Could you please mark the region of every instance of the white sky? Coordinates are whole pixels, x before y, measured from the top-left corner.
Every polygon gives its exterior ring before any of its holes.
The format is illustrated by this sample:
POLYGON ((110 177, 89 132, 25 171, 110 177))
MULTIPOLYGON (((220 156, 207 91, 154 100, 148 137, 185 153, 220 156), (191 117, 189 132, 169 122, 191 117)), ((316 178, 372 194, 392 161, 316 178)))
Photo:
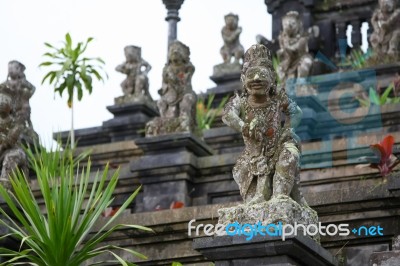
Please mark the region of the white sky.
MULTIPOLYGON (((152 66, 149 76, 151 93, 154 99, 159 99, 157 92, 161 85, 161 72, 166 60, 168 24, 165 20, 167 11, 161 0, 34 0, 0 0, 0 33, 1 39, 0 62, 0 81, 6 81, 8 61, 15 60, 22 62, 27 68, 25 72, 27 78, 36 88, 36 92, 31 99, 31 118, 35 129, 45 143, 51 142, 53 132, 70 129, 70 113, 66 103, 66 95, 61 99, 58 94, 54 96, 53 89, 47 84, 41 85, 42 78, 49 69, 37 67, 45 58, 41 55, 47 51, 43 43, 47 42, 57 44, 64 39, 65 33, 70 32, 74 42, 83 41, 88 37, 95 37, 88 49, 89 55, 102 57, 106 62, 106 68, 109 78, 104 84, 95 82, 92 95, 85 94, 82 102, 75 102, 75 129, 100 126, 104 120, 112 119, 112 114, 107 111, 106 106, 113 105, 115 97, 122 95, 120 84, 125 77, 113 69, 124 60, 123 48, 127 45, 142 46, 142 55, 152 66)), ((256 42, 255 37, 258 33, 271 38, 271 16, 267 13, 264 0, 185 0, 179 12, 181 20, 178 24, 178 39, 191 48, 191 59, 196 69, 192 82, 194 90, 199 93, 216 85, 208 78, 212 73, 213 66, 223 61, 218 52, 223 43, 220 32, 224 22, 224 15, 230 12, 239 14, 239 24, 243 29, 241 36, 241 42, 246 49, 256 42)))

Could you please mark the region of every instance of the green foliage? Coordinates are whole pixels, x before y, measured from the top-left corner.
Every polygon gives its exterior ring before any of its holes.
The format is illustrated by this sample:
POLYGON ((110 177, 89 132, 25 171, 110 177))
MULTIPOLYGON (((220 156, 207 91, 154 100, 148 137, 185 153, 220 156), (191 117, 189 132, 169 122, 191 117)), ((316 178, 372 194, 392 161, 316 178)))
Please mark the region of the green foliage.
MULTIPOLYGON (((94 38, 88 38, 85 43, 80 42, 73 48, 72 39, 68 32, 65 37, 64 46, 60 48, 58 48, 48 43, 44 43, 50 50, 50 52, 46 52, 44 56, 49 58, 49 61, 42 62, 39 66, 45 66, 60 67, 60 70, 53 70, 47 73, 42 80, 42 85, 47 79, 50 85, 54 83, 54 90, 62 96, 63 92, 67 89, 68 99, 68 106, 71 107, 76 93, 79 102, 83 96, 83 87, 91 94, 92 92, 92 80, 95 78, 100 81, 104 81, 104 78, 99 71, 105 63, 101 58, 93 58, 83 57, 88 45, 94 38), (92 62, 96 62, 98 64, 93 64, 92 62)), ((108 75, 104 72, 105 76, 108 75)))
POLYGON ((184 265, 179 262, 172 262, 171 266, 182 266, 184 265))
POLYGON ((118 170, 113 174, 108 174, 108 164, 102 173, 98 172, 92 177, 90 171, 91 164, 89 159, 86 166, 79 170, 79 162, 86 158, 87 154, 82 154, 73 159, 73 152, 67 148, 63 152, 59 147, 50 153, 40 146, 36 146, 32 149, 25 149, 29 160, 30 166, 36 173, 40 196, 44 202, 44 206, 39 206, 38 202, 24 173, 17 171, 10 176, 10 180, 13 192, 8 191, 0 184, 0 193, 12 214, 8 213, 1 207, 0 212, 4 216, 0 223, 9 229, 11 233, 0 238, 12 237, 21 243, 19 251, 11 250, 4 247, 0 248, 0 256, 8 260, 0 265, 13 265, 24 264, 46 266, 51 265, 64 266, 78 266, 90 259, 96 262, 90 265, 103 265, 109 263, 119 263, 123 265, 133 265, 116 254, 114 250, 122 250, 142 259, 147 259, 144 255, 132 250, 111 245, 102 245, 102 242, 116 230, 122 227, 150 231, 151 229, 138 225, 114 224, 115 219, 127 208, 138 193, 140 188, 135 191, 120 208, 118 212, 100 225, 100 229, 93 229, 102 213, 113 201, 112 196, 118 181, 118 170), (96 257, 107 253, 113 255, 114 260, 102 261, 96 257), (44 214, 40 208, 44 208, 44 214))
POLYGON ((278 73, 278 69, 280 62, 279 58, 275 56, 273 56, 272 59, 273 68, 274 68, 276 75, 277 84, 278 86, 281 82, 279 77, 277 73, 278 73))
POLYGON ((355 49, 351 50, 350 54, 346 59, 346 60, 345 64, 351 66, 352 69, 359 69, 364 68, 368 66, 368 60, 372 55, 372 50, 370 49, 368 49, 366 53, 363 52, 361 48, 357 49, 355 49))
POLYGON ((196 116, 198 128, 201 130, 210 129, 214 121, 216 116, 220 114, 224 106, 229 98, 229 96, 225 96, 221 101, 217 108, 211 108, 214 100, 215 96, 216 95, 212 94, 208 96, 207 103, 205 103, 205 99, 200 97, 197 102, 196 109, 196 116))
POLYGON ((357 99, 363 107, 368 107, 372 104, 380 106, 387 104, 394 103, 400 103, 400 97, 396 97, 390 98, 389 96, 390 92, 394 89, 394 83, 392 82, 385 90, 382 94, 383 95, 379 95, 374 88, 370 87, 369 92, 369 98, 366 99, 358 98, 357 99))

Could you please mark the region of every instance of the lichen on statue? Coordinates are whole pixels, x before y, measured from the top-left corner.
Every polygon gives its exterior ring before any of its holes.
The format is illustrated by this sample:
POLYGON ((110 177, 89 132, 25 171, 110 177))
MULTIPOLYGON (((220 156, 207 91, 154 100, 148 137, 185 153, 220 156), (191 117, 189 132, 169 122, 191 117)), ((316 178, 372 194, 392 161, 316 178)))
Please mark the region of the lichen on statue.
POLYGON ((400 21, 400 8, 398 8, 395 0, 379 0, 379 7, 375 10, 371 19, 371 23, 373 27, 373 33, 371 34, 370 41, 376 59, 384 60, 389 57, 392 62, 400 59, 400 27, 399 29, 400 21))
POLYGON ((147 75, 151 69, 151 65, 141 57, 141 48, 136 46, 130 45, 132 46, 126 46, 124 49, 126 61, 116 67, 116 71, 127 75, 125 80, 121 83, 121 87, 124 95, 119 97, 115 98, 115 104, 120 105, 132 103, 136 102, 147 103, 151 105, 153 104, 153 100, 149 92, 149 83, 147 75))
POLYGON ((28 174, 27 160, 26 156, 21 146, 21 136, 24 130, 24 126, 21 122, 21 116, 16 111, 15 91, 13 91, 13 87, 9 86, 5 83, 1 83, 0 86, 0 155, 1 169, 0 182, 6 189, 11 190, 11 185, 9 181, 9 175, 18 168, 28 174))
POLYGON ((164 66, 162 75, 163 79, 161 89, 159 90, 160 98, 157 104, 160 113, 160 117, 155 118, 146 125, 146 136, 153 136, 181 132, 196 132, 196 105, 197 97, 192 88, 191 80, 195 69, 190 60, 190 51, 188 47, 179 41, 174 41, 170 46, 168 54, 168 63, 164 66))
POLYGON ((313 223, 318 219, 316 213, 309 208, 301 192, 299 183, 300 175, 300 159, 301 151, 299 139, 293 130, 301 121, 302 113, 297 104, 288 97, 283 87, 277 87, 275 72, 272 67, 271 52, 262 44, 257 44, 250 47, 246 52, 241 77, 243 88, 241 95, 237 94, 226 104, 222 119, 224 123, 242 133, 245 145, 244 151, 238 159, 233 169, 233 177, 238 185, 244 204, 236 207, 219 210, 220 218, 219 223, 225 224, 231 222, 237 221, 234 214, 241 213, 239 222, 255 223, 259 220, 270 223, 281 221, 285 223, 292 223, 296 221, 305 224, 313 223), (285 123, 281 125, 281 112, 285 117, 285 123))

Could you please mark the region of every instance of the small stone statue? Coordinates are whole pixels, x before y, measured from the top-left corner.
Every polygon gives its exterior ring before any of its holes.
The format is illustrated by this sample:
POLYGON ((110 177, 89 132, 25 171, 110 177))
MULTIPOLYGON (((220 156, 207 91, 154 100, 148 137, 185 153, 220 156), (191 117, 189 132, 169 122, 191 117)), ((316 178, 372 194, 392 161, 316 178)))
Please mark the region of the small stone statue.
POLYGON ((21 124, 22 131, 20 135, 20 139, 28 143, 33 143, 38 141, 38 134, 34 131, 30 116, 31 112, 29 101, 35 91, 35 87, 31 83, 27 81, 24 72, 26 67, 21 63, 15 60, 9 62, 8 67, 8 76, 7 81, 2 84, 12 92, 14 105, 15 105, 15 122, 21 124))
POLYGON ((168 61, 163 70, 163 76, 162 88, 158 91, 161 97, 157 104, 161 116, 156 118, 146 124, 146 136, 152 136, 178 132, 194 132, 196 125, 195 121, 196 113, 196 105, 197 97, 192 89, 191 80, 195 69, 190 60, 190 51, 188 47, 179 41, 174 41, 170 46, 168 54, 168 61))
POLYGON ((126 61, 116 67, 116 71, 127 75, 126 79, 121 83, 121 85, 124 95, 115 99, 115 104, 119 105, 124 104, 136 102, 147 102, 152 104, 153 100, 149 92, 149 83, 147 75, 151 69, 150 64, 141 57, 141 48, 136 46, 126 46, 124 49, 126 61))
POLYGON ((371 19, 371 23, 373 27, 374 31, 371 35, 370 39, 371 45, 375 54, 376 58, 385 57, 388 55, 392 57, 398 58, 400 54, 400 8, 397 8, 395 0, 379 0, 379 7, 375 11, 371 19))
POLYGON ((225 107, 222 119, 224 123, 236 130, 242 132, 245 145, 245 149, 237 161, 233 169, 233 177, 238 185, 244 204, 236 207, 219 210, 220 217, 219 223, 225 225, 236 221, 240 223, 256 223, 260 221, 264 223, 275 223, 279 221, 292 224, 296 222, 304 224, 314 223, 318 220, 316 212, 309 208, 300 190, 299 184, 300 170, 300 140, 291 128, 298 125, 301 121, 302 113, 297 104, 288 97, 283 87, 277 87, 275 72, 272 65, 271 52, 264 46, 259 43, 250 47, 246 52, 241 77, 243 88, 242 94, 233 96, 225 107), (285 116, 285 124, 281 125, 281 111, 285 116))
MULTIPOLYGON (((303 25, 298 12, 294 11, 289 11, 282 19, 282 27, 283 29, 279 36, 279 42, 280 48, 277 52, 277 55, 280 62, 277 71, 280 80, 283 84, 288 78, 303 78, 309 76, 313 62, 312 56, 308 52, 308 34, 304 33, 303 25)), ((315 95, 315 90, 311 92, 315 95)))
POLYGON ((20 123, 21 116, 18 113, 16 109, 17 103, 12 99, 15 99, 15 91, 12 91, 10 87, 6 86, 5 82, 0 85, 0 153, 1 169, 0 182, 6 189, 11 190, 11 185, 9 181, 9 176, 18 166, 23 172, 28 173, 27 161, 26 155, 20 146, 20 139, 24 129, 24 125, 20 123))
POLYGON ((224 43, 220 50, 220 53, 223 59, 224 63, 214 66, 214 76, 220 76, 225 74, 234 73, 240 73, 241 67, 241 61, 244 53, 244 49, 239 40, 239 37, 242 31, 242 28, 238 26, 239 16, 234 14, 230 13, 225 16, 225 25, 222 29, 221 32, 224 43), (233 56, 234 61, 231 62, 233 56))

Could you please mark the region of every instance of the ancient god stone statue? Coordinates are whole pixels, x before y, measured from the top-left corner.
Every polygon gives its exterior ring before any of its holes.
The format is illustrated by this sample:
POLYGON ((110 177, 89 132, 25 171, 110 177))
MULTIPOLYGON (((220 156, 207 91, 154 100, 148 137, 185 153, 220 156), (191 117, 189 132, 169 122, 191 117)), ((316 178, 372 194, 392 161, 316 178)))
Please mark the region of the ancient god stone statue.
POLYGON ((244 53, 244 49, 239 40, 239 37, 242 31, 242 28, 238 26, 239 16, 234 14, 230 13, 225 16, 225 26, 222 27, 221 33, 224 43, 220 50, 220 53, 222 57, 224 62, 214 67, 214 76, 221 76, 225 74, 234 73, 240 73, 241 67, 241 61, 244 53))
POLYGON ((371 23, 374 31, 371 35, 370 40, 373 50, 377 59, 384 57, 390 56, 395 60, 399 58, 400 54, 400 9, 396 5, 396 0, 379 0, 379 7, 375 11, 371 19, 371 23))
POLYGON ((8 67, 8 78, 2 85, 12 92, 12 96, 14 108, 14 115, 15 117, 14 122, 19 124, 22 130, 19 138, 24 141, 28 143, 32 143, 38 141, 38 135, 34 130, 32 124, 30 116, 31 112, 29 101, 35 91, 35 87, 31 83, 27 81, 24 72, 26 67, 21 63, 15 60, 9 62, 8 67))
POLYGON ((150 64, 141 57, 141 48, 136 46, 126 46, 124 49, 126 61, 116 67, 116 71, 127 75, 126 79, 121 83, 122 90, 125 95, 115 98, 115 104, 119 105, 132 103, 135 102, 146 102, 152 105, 153 100, 149 92, 149 83, 147 75, 151 68, 150 64))
POLYGON ((292 129, 301 122, 302 113, 297 104, 288 97, 283 87, 277 87, 276 74, 273 68, 270 51, 264 46, 259 43, 250 47, 246 52, 241 77, 243 92, 232 97, 225 107, 222 119, 225 124, 242 133, 245 145, 244 150, 238 159, 233 169, 233 177, 238 185, 244 203, 236 207, 219 209, 219 223, 225 225, 236 222, 254 224, 261 222, 265 224, 281 222, 291 224, 298 223, 306 225, 318 222, 317 214, 308 205, 301 192, 299 183, 300 173, 300 159, 301 153, 300 140, 292 129), (285 120, 283 126, 281 122, 281 113, 284 114, 285 120))
POLYGON ((152 136, 180 132, 194 132, 196 127, 195 119, 196 115, 196 106, 197 97, 192 89, 191 80, 195 69, 190 60, 190 51, 188 47, 179 41, 174 41, 170 46, 168 53, 168 61, 163 70, 163 76, 162 86, 159 92, 161 97, 157 104, 161 116, 156 118, 146 124, 146 136, 152 136))
POLYGON ((1 169, 0 182, 8 189, 12 188, 9 182, 9 175, 18 167, 27 173, 27 158, 21 146, 21 142, 28 143, 33 143, 38 141, 38 134, 34 131, 30 117, 31 109, 29 104, 29 100, 35 92, 35 88, 31 83, 27 81, 24 72, 26 67, 21 63, 15 60, 8 63, 8 76, 6 81, 0 84, 0 155, 1 169))
MULTIPOLYGON (((303 78, 309 76, 313 62, 312 56, 308 52, 308 34, 304 32, 303 25, 298 12, 294 11, 289 11, 282 19, 282 27, 283 29, 279 36, 279 42, 280 48, 277 52, 277 55, 280 62, 277 71, 280 80, 283 84, 288 78, 303 78)), ((311 88, 302 88, 303 90, 311 90, 310 94, 315 94, 315 91, 311 88)), ((304 94, 309 93, 305 91, 304 94)))

